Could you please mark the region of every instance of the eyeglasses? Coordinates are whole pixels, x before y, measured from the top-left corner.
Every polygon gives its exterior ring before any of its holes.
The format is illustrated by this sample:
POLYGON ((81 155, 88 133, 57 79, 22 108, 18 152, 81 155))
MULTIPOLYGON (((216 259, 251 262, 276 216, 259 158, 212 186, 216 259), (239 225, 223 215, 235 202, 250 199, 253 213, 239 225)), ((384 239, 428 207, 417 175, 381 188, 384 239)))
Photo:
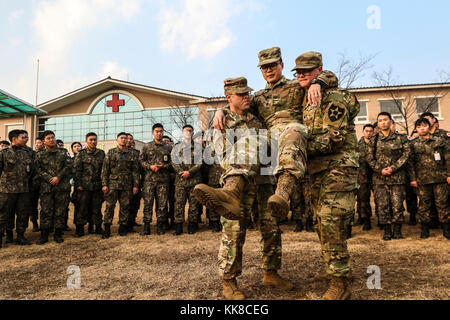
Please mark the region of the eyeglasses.
POLYGON ((265 72, 269 70, 270 69, 274 69, 281 63, 277 62, 274 62, 276 63, 273 63, 266 65, 261 66, 260 69, 265 72))
POLYGON ((301 75, 310 75, 315 69, 315 68, 313 69, 297 69, 295 73, 292 75, 297 78, 301 75))

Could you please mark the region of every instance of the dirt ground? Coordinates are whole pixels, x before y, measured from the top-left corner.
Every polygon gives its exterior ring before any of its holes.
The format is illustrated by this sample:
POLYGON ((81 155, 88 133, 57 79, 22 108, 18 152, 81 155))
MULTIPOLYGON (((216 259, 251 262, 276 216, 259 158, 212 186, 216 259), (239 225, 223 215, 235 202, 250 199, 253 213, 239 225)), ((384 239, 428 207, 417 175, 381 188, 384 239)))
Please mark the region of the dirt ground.
MULTIPOLYGON (((64 244, 58 245, 52 240, 44 246, 33 245, 25 247, 10 244, 0 250, 0 300, 31 299, 51 299, 74 300, 81 299, 132 300, 205 300, 221 298, 221 283, 218 275, 217 258, 220 235, 212 233, 205 224, 201 224, 199 233, 174 237, 171 232, 163 236, 156 236, 156 227, 152 224, 152 236, 143 237, 136 233, 123 238, 117 235, 117 224, 112 227, 112 238, 102 241, 99 235, 89 235, 80 239, 73 238, 73 232, 66 232, 64 244), (79 266, 81 273, 81 290, 71 290, 67 288, 68 273, 67 268, 73 265, 79 266)), ((382 232, 377 228, 365 233, 360 226, 354 227, 354 238, 348 241, 355 278, 352 299, 380 299, 387 300, 410 299, 450 299, 450 242, 442 236, 442 230, 432 230, 430 239, 419 240, 420 228, 404 225, 404 240, 381 241, 382 232), (371 265, 379 266, 381 271, 381 290, 369 290, 366 283, 369 276, 366 269, 371 265)), ((250 299, 266 300, 319 299, 326 289, 327 283, 314 280, 314 275, 324 271, 318 239, 315 233, 293 233, 294 225, 282 225, 283 235, 283 264, 280 274, 294 283, 296 288, 288 293, 263 287, 261 283, 263 272, 260 268, 259 231, 249 230, 244 250, 243 274, 238 281, 243 292, 250 299)), ((32 233, 30 228, 26 235, 34 243, 39 237, 39 233, 32 233)), ((141 222, 142 210, 137 217, 141 222)))

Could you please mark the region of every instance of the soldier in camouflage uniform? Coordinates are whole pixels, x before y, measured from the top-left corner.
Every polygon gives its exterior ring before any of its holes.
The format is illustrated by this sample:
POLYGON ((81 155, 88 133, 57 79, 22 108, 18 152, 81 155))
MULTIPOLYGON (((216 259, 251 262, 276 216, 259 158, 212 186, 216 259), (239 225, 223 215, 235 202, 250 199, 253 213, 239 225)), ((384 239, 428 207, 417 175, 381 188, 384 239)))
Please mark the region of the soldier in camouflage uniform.
POLYGON ((238 289, 236 279, 242 272, 242 257, 246 234, 246 230, 250 219, 253 203, 257 202, 258 212, 258 223, 261 234, 262 267, 265 271, 263 285, 272 286, 287 290, 292 289, 293 285, 279 276, 277 272, 281 267, 281 232, 267 205, 268 198, 273 194, 270 176, 260 174, 260 166, 258 156, 258 151, 267 141, 267 137, 258 134, 263 127, 262 123, 250 112, 249 93, 252 89, 247 86, 247 79, 242 78, 226 79, 224 88, 227 99, 229 103, 223 131, 216 138, 213 145, 215 151, 225 172, 221 178, 225 185, 222 189, 215 189, 205 185, 198 185, 194 191, 198 199, 206 206, 216 211, 222 216, 223 234, 219 254, 220 273, 223 277, 223 294, 225 299, 230 300, 245 299, 244 295, 238 289), (234 211, 228 204, 233 202, 243 210, 234 211))
MULTIPOLYGON (((262 74, 267 83, 266 88, 255 93, 251 101, 251 111, 263 121, 265 126, 269 129, 273 139, 278 141, 278 163, 274 173, 278 179, 278 183, 275 193, 269 200, 269 207, 274 215, 281 220, 285 219, 289 211, 289 199, 297 180, 305 175, 306 165, 306 142, 307 128, 301 124, 302 118, 302 107, 308 99, 306 92, 295 80, 289 81, 282 75, 283 65, 280 48, 275 47, 259 52, 259 66, 262 70, 262 74)), ((308 93, 316 103, 320 103, 321 86, 328 87, 337 86, 337 80, 332 72, 326 71, 315 79, 308 93)), ((223 115, 223 110, 215 114, 215 129, 222 129, 223 115)))
POLYGON ((140 164, 144 171, 143 196, 144 194, 144 229, 142 233, 143 236, 150 235, 150 225, 152 221, 153 211, 153 205, 156 201, 157 235, 164 235, 168 218, 166 210, 169 190, 170 174, 169 170, 170 162, 170 154, 172 150, 170 145, 162 141, 164 130, 162 124, 155 124, 152 129, 154 141, 146 144, 143 149, 139 158, 140 164))
MULTIPOLYGON (((169 170, 170 177, 169 184, 169 190, 167 203, 166 208, 166 212, 168 216, 168 220, 170 221, 168 225, 166 225, 166 230, 171 230, 174 226, 174 217, 175 195, 175 184, 176 174, 172 166, 170 165, 168 170, 169 170)), ((172 148, 174 144, 172 140, 168 136, 164 136, 163 138, 163 142, 167 143, 172 148)))
MULTIPOLYGON (((139 190, 138 194, 133 196, 130 202, 130 213, 128 225, 128 232, 134 233, 134 226, 140 227, 141 225, 136 222, 137 215, 141 204, 142 195, 143 181, 145 173, 139 162, 140 181, 139 179, 139 190)), ((132 134, 128 133, 128 140, 127 144, 128 148, 134 152, 136 157, 139 159, 140 151, 136 149, 134 138, 132 134)))
POLYGON ((70 193, 71 189, 70 182, 73 170, 73 163, 67 150, 63 148, 57 147, 54 133, 51 131, 45 131, 42 136, 43 137, 46 150, 38 153, 36 157, 36 173, 39 177, 40 183, 40 202, 41 206, 40 221, 41 236, 37 243, 41 245, 46 243, 51 229, 55 227, 54 239, 58 244, 64 241, 62 236, 65 225, 65 215, 70 199, 70 193))
POLYGON ((358 143, 359 162, 358 177, 358 182, 359 186, 357 197, 357 211, 358 215, 361 219, 363 225, 363 230, 366 231, 371 230, 371 223, 372 211, 370 203, 370 198, 372 187, 372 171, 366 160, 366 156, 368 151, 369 143, 370 139, 373 135, 374 130, 372 124, 366 124, 363 128, 363 136, 358 143))
POLYGON ((104 160, 101 175, 103 189, 102 190, 105 195, 106 205, 104 216, 104 225, 105 229, 102 238, 106 239, 110 237, 110 230, 113 220, 115 207, 118 200, 120 205, 119 220, 119 236, 127 236, 130 208, 130 203, 132 196, 137 194, 139 190, 139 160, 136 156, 136 153, 127 147, 127 134, 122 132, 117 135, 117 147, 109 150, 104 160))
POLYGON ((102 224, 102 217, 101 208, 104 200, 103 196, 101 175, 103 163, 105 158, 105 152, 97 148, 97 135, 91 132, 86 135, 87 148, 79 151, 74 163, 75 172, 74 181, 74 188, 78 191, 79 197, 79 211, 75 221, 76 227, 76 237, 80 237, 84 236, 84 226, 92 220, 95 226, 95 234, 103 235, 102 224))
MULTIPOLYGON (((23 236, 28 226, 29 212, 31 208, 30 187, 30 182, 34 171, 33 154, 25 149, 27 140, 23 137, 28 133, 23 130, 14 130, 9 133, 9 139, 13 146, 0 150, 0 249, 2 246, 2 240, 3 234, 11 220, 14 222, 15 215, 17 215, 17 223, 16 227, 17 237, 17 243, 21 245, 30 245, 29 241, 23 236)), ((7 229, 8 242, 13 242, 12 229, 7 229)))
POLYGON ((381 112, 378 116, 378 127, 380 127, 380 133, 371 138, 366 158, 368 163, 373 171, 374 197, 378 207, 380 224, 383 225, 384 233, 383 240, 399 239, 403 238, 401 231, 402 224, 404 221, 404 214, 405 189, 407 170, 411 170, 408 162, 411 152, 411 148, 406 136, 391 131, 391 115, 386 112, 381 112), (394 234, 392 234, 392 225, 394 225, 394 234))
POLYGON ((195 234, 198 228, 198 219, 200 215, 199 204, 192 191, 196 185, 201 183, 202 179, 201 171, 202 167, 202 145, 193 141, 193 128, 190 124, 183 127, 183 136, 184 140, 174 146, 171 155, 172 166, 176 172, 175 189, 175 230, 174 235, 179 235, 183 233, 183 227, 185 212, 185 206, 187 201, 189 202, 188 219, 188 234, 195 234))
POLYGON ((449 227, 450 223, 450 210, 448 186, 450 183, 450 145, 448 139, 431 135, 430 131, 431 125, 429 121, 425 118, 421 118, 416 122, 415 126, 420 136, 412 141, 412 156, 414 168, 411 185, 419 189, 420 204, 419 205, 419 217, 422 227, 421 238, 429 238, 429 224, 431 220, 431 205, 434 201, 440 221, 443 227, 443 235, 450 240, 450 231, 449 227))
MULTIPOLYGON (((321 105, 316 106, 307 104, 303 110, 303 122, 308 128, 310 133, 307 144, 308 162, 308 170, 311 176, 312 205, 321 247, 321 252, 327 268, 327 274, 331 279, 329 288, 322 298, 324 300, 342 300, 350 298, 351 292, 350 284, 351 280, 351 271, 350 258, 347 247, 345 229, 345 222, 354 211, 355 203, 355 195, 357 188, 357 178, 358 158, 354 119, 359 112, 359 104, 355 96, 346 90, 338 89, 324 89, 321 105)), ((317 52, 307 52, 297 57, 295 69, 298 81, 303 88, 307 89, 312 82, 322 71, 322 55, 317 52)))
POLYGON ((303 223, 302 219, 304 219, 306 223, 306 232, 314 232, 313 225, 313 211, 311 205, 311 182, 309 174, 306 174, 304 178, 299 180, 296 185, 294 191, 292 195, 291 205, 292 217, 295 222, 296 220, 296 227, 293 232, 299 232, 303 231, 303 223))
MULTIPOLYGON (((39 214, 38 206, 39 200, 39 180, 36 174, 32 175, 31 190, 30 189, 31 196, 31 212, 30 219, 33 224, 33 232, 39 232, 39 224, 38 226, 39 214)), ((33 163, 37 153, 45 150, 45 146, 41 137, 37 137, 35 143, 35 153, 33 163)))

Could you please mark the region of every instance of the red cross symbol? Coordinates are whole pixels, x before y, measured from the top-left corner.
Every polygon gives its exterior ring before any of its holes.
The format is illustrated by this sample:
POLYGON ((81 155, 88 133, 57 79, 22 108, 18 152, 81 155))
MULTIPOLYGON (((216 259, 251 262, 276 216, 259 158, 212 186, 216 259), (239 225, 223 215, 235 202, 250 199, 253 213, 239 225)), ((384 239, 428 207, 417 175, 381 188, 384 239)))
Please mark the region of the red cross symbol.
POLYGON ((119 94, 112 94, 112 100, 107 101, 107 105, 108 107, 112 107, 112 112, 119 112, 119 106, 124 106, 125 104, 125 100, 119 100, 119 94))

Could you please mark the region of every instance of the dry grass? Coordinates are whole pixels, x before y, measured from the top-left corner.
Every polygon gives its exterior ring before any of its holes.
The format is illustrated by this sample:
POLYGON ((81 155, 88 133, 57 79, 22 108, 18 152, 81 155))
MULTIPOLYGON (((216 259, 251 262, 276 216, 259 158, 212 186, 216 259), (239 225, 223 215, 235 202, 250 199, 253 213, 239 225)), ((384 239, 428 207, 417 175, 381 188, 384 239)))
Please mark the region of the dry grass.
MULTIPOLYGON (((80 239, 73 238, 73 232, 66 233, 64 243, 59 245, 52 241, 43 246, 34 245, 25 247, 10 245, 0 249, 0 299, 61 299, 66 300, 81 299, 134 300, 149 299, 153 300, 166 299, 221 299, 221 284, 218 277, 217 258, 220 234, 213 234, 205 225, 201 225, 201 231, 195 235, 174 236, 170 233, 163 236, 156 236, 155 226, 152 226, 152 236, 144 237, 134 234, 124 238, 117 236, 117 226, 113 226, 113 237, 108 240, 101 240, 99 235, 90 235, 80 239), (66 270, 71 264, 81 267, 82 290, 67 290, 66 283, 68 277, 66 270)), ((448 299, 450 295, 450 242, 443 237, 441 230, 432 230, 430 239, 419 240, 420 227, 404 226, 405 240, 381 241, 381 231, 375 229, 364 233, 359 226, 354 228, 354 238, 348 242, 354 271, 353 299, 448 299), (381 269, 382 290, 368 290, 366 284, 367 277, 366 270, 369 265, 378 265, 381 269)), ((240 287, 249 299, 318 299, 326 289, 326 283, 313 280, 314 275, 324 270, 317 235, 313 233, 292 233, 294 225, 284 225, 283 230, 283 265, 280 274, 294 283, 297 288, 289 293, 263 287, 261 281, 263 273, 260 267, 259 231, 249 231, 244 249, 244 269, 239 281, 240 287)), ((39 234, 28 232, 26 236, 35 243, 39 234)))

